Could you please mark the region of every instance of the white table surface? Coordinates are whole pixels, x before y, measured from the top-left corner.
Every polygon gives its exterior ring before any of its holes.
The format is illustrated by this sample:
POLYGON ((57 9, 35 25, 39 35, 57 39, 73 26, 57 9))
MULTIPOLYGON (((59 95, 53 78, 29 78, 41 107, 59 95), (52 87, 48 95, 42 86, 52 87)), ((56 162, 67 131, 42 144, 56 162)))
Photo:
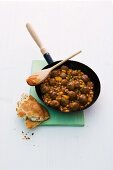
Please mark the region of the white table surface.
POLYGON ((15 2, 9 2, 5 3, 0 2, 0 121, 0 170, 80 170, 113 170, 113 112, 112 108, 113 102, 113 80, 112 76, 113 70, 113 8, 112 3, 108 2, 93 3, 87 2, 80 3, 76 2, 45 2, 41 3, 23 2, 19 3, 15 2), (76 60, 84 63, 92 68, 96 72, 100 79, 101 83, 101 93, 98 99, 94 105, 85 111, 85 127, 40 127, 29 132, 30 140, 22 140, 22 130, 28 132, 24 125, 23 121, 17 117, 15 109, 16 103, 23 92, 29 92, 29 88, 25 81, 26 76, 30 74, 31 61, 37 59, 44 59, 38 48, 27 31, 25 26, 26 22, 30 22, 35 28, 54 60, 62 59, 71 54, 79 50, 84 51, 80 55, 76 57, 76 60), (34 132, 33 136, 30 134, 34 132))

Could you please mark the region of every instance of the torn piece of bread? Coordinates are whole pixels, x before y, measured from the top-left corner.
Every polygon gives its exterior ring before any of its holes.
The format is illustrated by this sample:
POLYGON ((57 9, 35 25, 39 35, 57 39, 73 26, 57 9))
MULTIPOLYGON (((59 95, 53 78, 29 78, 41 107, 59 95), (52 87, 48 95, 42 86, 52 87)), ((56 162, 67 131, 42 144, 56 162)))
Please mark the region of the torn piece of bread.
POLYGON ((27 128, 33 128, 37 126, 41 123, 48 119, 49 119, 49 114, 47 110, 39 103, 38 103, 36 99, 30 95, 23 94, 20 101, 17 104, 16 110, 19 117, 23 118, 25 119, 25 123, 27 128))
POLYGON ((36 123, 34 120, 34 122, 28 119, 24 121, 26 122, 25 123, 26 127, 30 129, 35 128, 35 127, 40 125, 42 123, 37 121, 36 123))

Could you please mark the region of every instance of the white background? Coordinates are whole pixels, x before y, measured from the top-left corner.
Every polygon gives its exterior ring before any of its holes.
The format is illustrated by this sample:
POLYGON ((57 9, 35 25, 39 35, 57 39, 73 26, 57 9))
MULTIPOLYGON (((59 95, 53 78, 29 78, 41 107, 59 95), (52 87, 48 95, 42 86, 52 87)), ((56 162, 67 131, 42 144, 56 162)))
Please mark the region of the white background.
POLYGON ((113 115, 112 106, 113 99, 112 95, 113 91, 113 79, 112 77, 113 69, 113 8, 112 3, 108 2, 57 2, 51 3, 53 2, 8 2, 6 3, 0 2, 0 121, 0 170, 63 170, 113 170, 113 165, 112 161, 113 157, 113 115), (16 103, 20 96, 24 92, 29 92, 29 88, 25 81, 26 76, 30 74, 31 61, 34 59, 44 59, 38 48, 27 31, 25 25, 28 21, 32 24, 50 53, 54 60, 62 59, 70 55, 79 50, 82 50, 82 54, 76 57, 75 59, 88 65, 96 72, 100 79, 101 83, 101 93, 98 99, 94 105, 85 111, 85 127, 40 127, 29 132, 30 140, 23 140, 22 137, 21 131, 28 132, 22 120, 18 119, 15 111, 16 103), (33 136, 30 135, 34 132, 33 136))

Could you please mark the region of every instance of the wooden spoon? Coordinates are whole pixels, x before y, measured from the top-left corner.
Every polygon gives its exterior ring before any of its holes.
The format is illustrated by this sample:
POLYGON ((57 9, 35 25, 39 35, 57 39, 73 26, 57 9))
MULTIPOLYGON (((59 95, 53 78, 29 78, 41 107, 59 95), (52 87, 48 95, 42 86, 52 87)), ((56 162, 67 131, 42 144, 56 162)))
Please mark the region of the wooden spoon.
POLYGON ((49 53, 45 47, 44 46, 38 35, 35 30, 30 23, 27 23, 26 26, 27 29, 33 39, 38 46, 43 56, 47 62, 49 64, 53 62, 53 61, 49 53))
POLYGON ((68 57, 64 60, 58 63, 52 67, 50 68, 38 71, 37 72, 37 73, 32 75, 26 79, 26 82, 31 86, 35 86, 43 82, 47 77, 51 71, 65 62, 75 56, 79 54, 80 53, 82 52, 80 51, 78 51, 78 52, 68 57))

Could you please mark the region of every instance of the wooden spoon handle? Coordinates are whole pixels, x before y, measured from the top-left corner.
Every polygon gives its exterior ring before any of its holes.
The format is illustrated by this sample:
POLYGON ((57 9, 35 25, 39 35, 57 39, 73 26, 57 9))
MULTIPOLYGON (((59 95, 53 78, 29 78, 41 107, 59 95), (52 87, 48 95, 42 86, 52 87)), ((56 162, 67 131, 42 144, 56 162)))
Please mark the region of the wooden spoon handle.
POLYGON ((26 26, 29 32, 33 39, 36 43, 40 49, 41 53, 44 55, 46 52, 47 54, 47 51, 44 47, 39 37, 36 33, 34 29, 33 28, 30 23, 27 23, 26 26))
POLYGON ((65 62, 75 56, 82 52, 83 51, 78 51, 78 52, 68 57, 64 60, 60 62, 52 67, 51 66, 51 71, 65 62))

